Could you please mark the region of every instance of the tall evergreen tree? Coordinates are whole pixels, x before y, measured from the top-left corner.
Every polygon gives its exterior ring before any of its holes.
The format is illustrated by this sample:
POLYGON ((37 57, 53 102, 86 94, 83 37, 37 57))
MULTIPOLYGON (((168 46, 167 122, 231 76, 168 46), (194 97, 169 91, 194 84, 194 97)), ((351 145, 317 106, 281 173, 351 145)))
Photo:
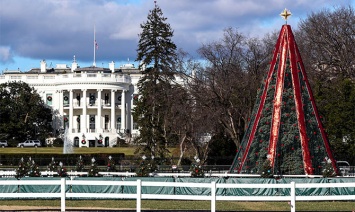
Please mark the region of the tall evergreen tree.
POLYGON ((28 138, 37 138, 43 140, 52 132, 51 121, 52 123, 52 113, 51 108, 46 105, 36 91, 27 84, 23 82, 10 82, 6 83, 0 84, 0 139, 6 139, 10 140, 14 138, 14 140, 21 141, 28 138))
POLYGON ((140 145, 137 151, 140 155, 146 155, 159 161, 157 163, 167 163, 166 159, 168 155, 167 143, 170 135, 170 130, 167 124, 166 117, 168 109, 166 100, 171 98, 172 82, 174 80, 176 56, 177 58, 176 47, 172 40, 173 31, 168 23, 166 23, 167 18, 164 17, 161 8, 156 4, 154 9, 149 12, 146 23, 141 24, 142 31, 139 42, 137 52, 137 61, 140 61, 140 67, 143 71, 143 76, 138 83, 139 97, 136 102, 136 106, 134 110, 134 119, 140 129, 140 134, 137 138, 136 142, 140 143, 145 145, 140 145))

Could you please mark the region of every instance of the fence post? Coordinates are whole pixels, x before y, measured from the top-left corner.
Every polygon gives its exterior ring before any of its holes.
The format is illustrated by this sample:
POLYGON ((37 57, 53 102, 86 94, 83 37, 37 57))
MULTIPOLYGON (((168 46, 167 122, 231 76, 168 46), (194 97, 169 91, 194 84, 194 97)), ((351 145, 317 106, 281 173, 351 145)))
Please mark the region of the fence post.
POLYGON ((137 191, 137 195, 136 206, 136 210, 137 212, 141 212, 141 191, 142 183, 140 179, 138 179, 137 182, 137 188, 136 186, 137 191))
POLYGON ((65 178, 61 178, 61 210, 62 212, 66 210, 65 208, 66 194, 66 180, 65 178))
POLYGON ((216 183, 217 182, 213 181, 211 183, 211 212, 215 212, 216 210, 216 183))
POLYGON ((291 182, 291 202, 290 204, 291 208, 291 212, 295 212, 296 211, 295 206, 296 208, 296 197, 295 186, 295 182, 291 182))

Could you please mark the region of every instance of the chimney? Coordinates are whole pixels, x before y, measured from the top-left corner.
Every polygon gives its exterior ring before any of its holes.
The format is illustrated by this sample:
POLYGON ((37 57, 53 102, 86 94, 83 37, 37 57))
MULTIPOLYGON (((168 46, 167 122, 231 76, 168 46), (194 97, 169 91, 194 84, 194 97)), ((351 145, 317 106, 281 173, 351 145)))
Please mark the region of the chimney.
POLYGON ((109 62, 109 68, 112 72, 113 74, 115 70, 115 64, 113 60, 110 64, 109 62))
POLYGON ((46 61, 43 59, 40 63, 40 65, 41 73, 45 73, 46 71, 46 61))

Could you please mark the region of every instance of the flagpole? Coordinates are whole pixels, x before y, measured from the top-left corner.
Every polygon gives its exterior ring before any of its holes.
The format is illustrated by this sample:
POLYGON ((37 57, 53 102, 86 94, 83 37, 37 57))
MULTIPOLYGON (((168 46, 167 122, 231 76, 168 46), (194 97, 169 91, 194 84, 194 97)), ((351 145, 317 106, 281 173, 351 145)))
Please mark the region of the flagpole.
POLYGON ((94 27, 94 43, 93 41, 94 46, 93 44, 94 50, 94 57, 93 66, 96 67, 96 37, 95 24, 94 27))

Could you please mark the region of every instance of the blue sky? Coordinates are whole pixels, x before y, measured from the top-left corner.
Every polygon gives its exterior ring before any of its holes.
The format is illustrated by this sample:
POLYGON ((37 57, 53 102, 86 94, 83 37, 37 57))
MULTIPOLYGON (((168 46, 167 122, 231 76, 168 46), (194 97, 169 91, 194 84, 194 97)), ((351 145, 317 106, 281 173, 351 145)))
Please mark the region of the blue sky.
MULTIPOLYGON (((146 20, 149 10, 154 7, 154 0, 0 0, 0 73, 4 70, 15 70, 19 69, 23 72, 35 67, 39 67, 40 61, 45 58, 48 66, 58 64, 66 64, 70 66, 75 55, 80 67, 90 66, 93 62, 94 25, 96 29, 96 38, 99 48, 96 52, 96 65, 100 67, 108 67, 108 63, 115 61, 117 67, 129 61, 134 64, 138 40, 138 35, 141 31, 140 25, 146 20)), ((174 43, 180 48, 197 57, 196 51, 201 45, 221 39, 224 29, 228 27, 236 28, 241 32, 250 37, 262 37, 266 34, 280 29, 284 21, 279 15, 284 8, 290 9, 292 16, 288 22, 293 28, 297 28, 298 22, 312 12, 316 12, 325 9, 331 9, 338 6, 351 5, 355 8, 355 0, 219 0, 157 0, 157 4, 162 8, 164 15, 174 31, 174 43)))

